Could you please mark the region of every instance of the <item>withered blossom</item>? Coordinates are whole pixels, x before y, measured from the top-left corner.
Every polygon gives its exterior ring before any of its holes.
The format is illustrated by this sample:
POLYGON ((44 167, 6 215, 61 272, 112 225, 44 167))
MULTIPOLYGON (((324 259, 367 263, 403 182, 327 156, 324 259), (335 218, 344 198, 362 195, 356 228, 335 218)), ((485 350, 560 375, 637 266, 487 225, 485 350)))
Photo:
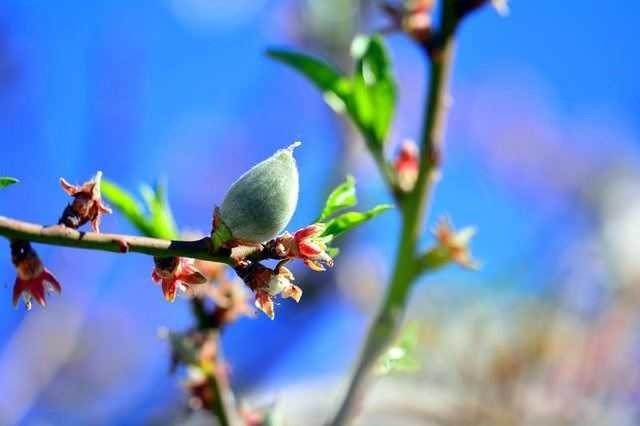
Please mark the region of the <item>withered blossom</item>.
POLYGON ((164 296, 167 301, 172 302, 175 300, 177 289, 187 293, 191 285, 203 284, 207 282, 207 278, 193 266, 193 259, 178 257, 172 257, 164 258, 154 257, 155 266, 152 273, 152 280, 161 285, 164 296))
POLYGON ((256 297, 255 306, 267 315, 272 321, 275 317, 274 304, 274 297, 279 295, 283 298, 291 298, 298 303, 302 296, 302 290, 297 285, 293 284, 294 276, 287 268, 281 266, 278 271, 273 273, 268 281, 262 286, 256 288, 255 293, 256 297))
POLYGON ((22 295, 23 297, 27 311, 32 308, 31 299, 33 298, 42 306, 46 306, 46 291, 53 291, 60 294, 62 290, 59 282, 54 276, 43 264, 29 242, 20 240, 13 240, 11 244, 12 261, 15 266, 17 275, 14 286, 12 302, 15 307, 22 295))
POLYGON ((480 264, 472 257, 469 246, 470 242, 476 232, 475 227, 466 227, 458 231, 455 231, 449 219, 445 217, 440 219, 433 232, 434 235, 441 247, 447 250, 451 260, 468 269, 478 269, 480 264))
POLYGON ((60 183, 64 191, 74 199, 66 207, 58 223, 74 229, 76 229, 90 221, 93 231, 99 232, 101 217, 103 213, 110 213, 113 211, 106 205, 102 201, 100 188, 102 172, 98 171, 95 177, 81 185, 73 185, 68 182, 64 178, 60 178, 60 183))

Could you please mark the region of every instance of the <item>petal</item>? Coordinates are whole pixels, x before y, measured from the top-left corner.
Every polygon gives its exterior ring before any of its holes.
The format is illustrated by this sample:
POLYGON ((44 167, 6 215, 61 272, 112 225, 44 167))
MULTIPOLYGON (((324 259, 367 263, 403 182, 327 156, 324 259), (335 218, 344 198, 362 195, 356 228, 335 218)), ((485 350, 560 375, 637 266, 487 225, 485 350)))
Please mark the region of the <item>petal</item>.
POLYGON ((291 298, 295 300, 297 304, 302 296, 302 290, 297 286, 293 284, 290 286, 285 288, 281 293, 283 298, 291 298))
POLYGON ((293 281, 295 278, 292 272, 287 268, 283 266, 281 266, 278 271, 278 275, 282 276, 287 279, 291 281, 293 281))
POLYGON ((322 252, 319 257, 319 261, 320 260, 325 264, 330 267, 332 267, 334 266, 334 262, 332 258, 325 252, 322 252))
POLYGON ((94 232, 99 233, 100 231, 100 224, 101 220, 100 213, 99 213, 95 215, 95 216, 91 221, 91 227, 94 232))
POLYGON ((309 240, 304 240, 298 243, 298 250, 300 254, 304 257, 314 257, 318 255, 323 251, 322 247, 318 244, 309 240))
POLYGON ((80 192, 80 188, 76 186, 71 184, 63 178, 60 178, 60 183, 62 187, 62 188, 68 195, 73 196, 79 192, 80 192))
POLYGON ((61 294, 62 289, 60 284, 57 280, 49 270, 45 268, 42 274, 43 280, 49 283, 53 289, 56 293, 61 294))
POLYGON ((20 279, 16 278, 14 285, 13 292, 13 296, 12 301, 14 306, 16 306, 19 300, 21 294, 24 292, 28 282, 20 279))
POLYGON ((42 306, 46 306, 45 291, 44 284, 41 277, 30 281, 28 291, 37 302, 42 306))
POLYGON ((323 231, 325 228, 324 224, 313 224, 294 232, 294 238, 296 242, 303 240, 323 231))
POLYGON ((257 292, 256 295, 255 306, 263 312, 272 320, 273 320, 275 316, 274 309, 274 305, 273 300, 270 295, 264 292, 257 292))
POLYGON ((162 289, 165 299, 169 302, 174 302, 176 295, 176 281, 173 279, 164 279, 166 280, 162 280, 162 289))
POLYGON ((318 272, 321 272, 326 270, 320 263, 309 259, 304 259, 304 261, 305 265, 309 267, 311 269, 318 272))
POLYGON ((184 283, 197 285, 206 283, 208 280, 201 272, 190 266, 188 266, 178 275, 177 279, 184 282, 184 283))
POLYGON ((154 268, 152 272, 152 276, 151 276, 153 281, 157 283, 159 283, 161 281, 161 277, 159 275, 156 270, 156 268, 154 268))
POLYGON ((97 202, 98 208, 101 213, 107 213, 111 214, 112 213, 112 209, 111 208, 100 201, 99 200, 95 202, 97 202))

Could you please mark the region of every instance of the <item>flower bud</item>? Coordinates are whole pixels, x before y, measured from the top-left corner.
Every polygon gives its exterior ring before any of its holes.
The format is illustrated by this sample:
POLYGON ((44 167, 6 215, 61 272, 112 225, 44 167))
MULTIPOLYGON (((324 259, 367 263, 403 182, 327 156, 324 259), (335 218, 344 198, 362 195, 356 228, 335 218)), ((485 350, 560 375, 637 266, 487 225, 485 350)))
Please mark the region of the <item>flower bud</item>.
POLYGON ((401 191, 408 192, 412 190, 415 185, 419 172, 420 165, 419 160, 419 151, 417 146, 413 140, 404 140, 394 162, 394 169, 396 173, 398 186, 401 191))
POLYGON ((281 149, 269 158, 254 166, 233 183, 226 195, 219 210, 220 218, 224 225, 230 231, 232 239, 244 242, 260 243, 274 238, 288 223, 293 215, 297 204, 299 188, 299 178, 298 171, 292 150, 301 143, 297 142, 286 149, 281 149))

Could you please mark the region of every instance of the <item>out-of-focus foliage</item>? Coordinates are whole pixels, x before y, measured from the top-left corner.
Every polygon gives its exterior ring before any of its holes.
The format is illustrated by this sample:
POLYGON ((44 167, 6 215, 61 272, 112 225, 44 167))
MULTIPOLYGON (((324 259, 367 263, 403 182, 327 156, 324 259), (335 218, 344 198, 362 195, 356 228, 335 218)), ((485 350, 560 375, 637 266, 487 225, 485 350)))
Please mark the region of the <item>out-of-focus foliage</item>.
POLYGON ((0 189, 4 188, 13 184, 15 184, 19 182, 19 180, 15 178, 11 177, 0 177, 0 189))
POLYGON ((418 323, 411 321, 404 329, 395 343, 381 356, 377 366, 377 373, 382 375, 397 372, 413 373, 419 370, 421 366, 420 362, 417 358, 415 353, 418 346, 418 323))
POLYGON ((172 239, 178 237, 178 232, 168 200, 166 192, 165 184, 159 182, 154 188, 146 184, 141 186, 140 191, 145 207, 129 192, 120 187, 116 184, 103 178, 101 188, 103 196, 133 224, 139 232, 144 235, 159 238, 172 239))
POLYGON ((392 73, 390 59, 380 36, 362 36, 355 37, 350 53, 356 62, 352 77, 344 76, 325 63, 308 55, 285 50, 273 49, 267 51, 270 57, 288 65, 304 75, 322 91, 326 102, 338 113, 346 112, 371 147, 378 150, 383 146, 390 128, 396 105, 396 83, 392 73))

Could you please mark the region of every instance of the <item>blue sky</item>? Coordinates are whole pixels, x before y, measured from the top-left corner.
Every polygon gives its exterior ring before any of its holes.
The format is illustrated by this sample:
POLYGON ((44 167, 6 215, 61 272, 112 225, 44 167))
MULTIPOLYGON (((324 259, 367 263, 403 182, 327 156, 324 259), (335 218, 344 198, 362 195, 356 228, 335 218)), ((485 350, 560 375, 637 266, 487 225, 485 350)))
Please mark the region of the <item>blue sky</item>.
MULTIPOLYGON (((339 154, 340 123, 312 87, 294 73, 268 60, 263 52, 270 45, 295 45, 292 2, 241 1, 237 2, 149 1, 134 4, 120 0, 105 2, 59 1, 53 6, 34 1, 4 1, 0 9, 0 175, 18 176, 22 182, 0 194, 0 214, 41 223, 54 223, 66 200, 56 180, 84 181, 97 170, 128 188, 163 177, 169 181, 171 203, 180 226, 207 232, 212 206, 221 200, 228 185, 247 168, 296 139, 305 143, 297 153, 301 172, 301 203, 291 228, 302 226, 314 217, 333 178, 330 172, 339 154)), ((547 231, 562 242, 589 223, 563 191, 527 174, 529 163, 508 165, 497 154, 508 151, 508 136, 500 132, 523 125, 539 128, 553 147, 529 145, 533 156, 564 146, 568 158, 547 158, 552 168, 572 170, 577 153, 597 164, 598 152, 638 160, 640 93, 637 17, 640 7, 636 2, 515 1, 506 19, 487 9, 468 19, 461 30, 452 90, 453 101, 444 173, 434 201, 433 216, 448 213, 457 225, 475 224, 480 230, 473 248, 486 267, 478 275, 449 269, 438 274, 435 281, 462 281, 477 286, 508 270, 542 242, 547 231)), ((187 327, 190 320, 187 303, 166 304, 149 280, 150 264, 145 257, 117 257, 38 246, 38 250, 66 287, 64 298, 82 304, 84 330, 91 330, 92 320, 105 329, 105 339, 118 339, 119 332, 101 323, 115 317, 132 327, 124 341, 133 358, 121 371, 136 371, 140 379, 133 389, 118 381, 106 387, 99 400, 108 407, 96 415, 91 406, 72 420, 137 421, 124 415, 135 407, 139 421, 157 413, 157 403, 166 404, 181 393, 173 378, 166 375, 166 347, 154 337, 158 326, 187 327)), ((358 347, 345 344, 361 337, 367 316, 341 297, 332 283, 329 290, 306 307, 281 304, 280 320, 272 323, 262 317, 243 321, 226 335, 228 360, 234 365, 234 381, 241 390, 260 383, 268 387, 300 378, 283 367, 288 359, 307 360, 315 374, 342 374, 352 361, 358 347), (272 336, 260 353, 246 351, 247 341, 262 334, 272 336), (274 360, 272 372, 255 363, 266 356, 274 360), (344 352, 327 352, 331 347, 345 347, 344 352)), ((424 63, 411 43, 397 34, 388 38, 400 83, 400 105, 392 135, 393 143, 417 135, 422 100, 424 63)), ((4 305, 0 304, 0 353, 7 352, 26 315, 9 306, 13 273, 7 250, 6 261, 0 267, 4 305)), ((391 212, 374 225, 358 231, 353 247, 372 246, 381 260, 392 256, 397 217, 391 212)), ((362 205, 368 206, 389 200, 368 159, 363 159, 345 167, 359 179, 362 205)), ((27 409, 27 419, 34 421, 64 412, 64 402, 52 402, 51 390, 65 381, 65 369, 60 369, 27 409)), ((103 226, 110 231, 132 231, 122 219, 109 216, 103 226)), ((537 279, 540 269, 524 275, 525 289, 537 279)), ((532 261, 541 268, 552 267, 553 261, 543 257, 532 261)), ((87 354, 86 365, 95 366, 99 355, 87 354)), ((78 372, 80 386, 89 386, 92 381, 78 372)), ((48 312, 36 308, 27 315, 44 317, 48 312)), ((380 265, 380 283, 389 269, 380 265)), ((0 386, 12 386, 7 378, 0 386)))

